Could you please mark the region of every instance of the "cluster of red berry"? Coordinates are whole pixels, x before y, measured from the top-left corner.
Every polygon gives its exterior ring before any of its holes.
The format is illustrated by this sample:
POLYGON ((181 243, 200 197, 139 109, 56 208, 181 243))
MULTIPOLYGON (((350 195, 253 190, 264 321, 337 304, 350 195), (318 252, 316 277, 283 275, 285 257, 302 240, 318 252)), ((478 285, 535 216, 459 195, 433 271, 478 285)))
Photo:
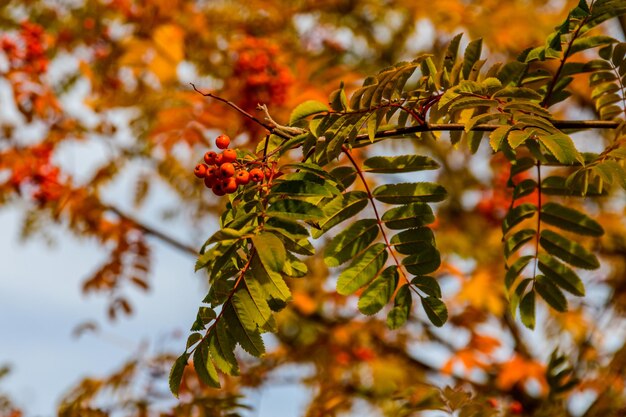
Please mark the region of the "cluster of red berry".
POLYGON ((215 195, 220 196, 236 192, 239 186, 247 185, 250 181, 260 183, 265 177, 263 170, 259 168, 253 168, 248 171, 245 165, 237 160, 237 152, 233 149, 228 149, 230 142, 230 138, 226 135, 220 135, 215 139, 216 146, 223 151, 219 153, 212 151, 206 152, 204 156, 204 163, 196 165, 194 172, 195 176, 204 180, 206 187, 212 189, 215 195))
POLYGON ((265 40, 252 37, 248 37, 235 47, 237 54, 237 59, 234 65, 234 71, 237 78, 244 81, 241 106, 247 110, 255 109, 258 103, 264 103, 270 105, 284 105, 287 99, 289 87, 293 84, 294 78, 288 67, 279 63, 279 47, 265 40))
POLYGON ((41 144, 28 149, 24 149, 20 150, 20 156, 11 167, 12 171, 9 181, 11 185, 19 194, 24 190, 29 190, 33 198, 41 204, 59 199, 63 192, 63 185, 60 184, 60 169, 51 163, 52 147, 46 144, 41 144))
POLYGON ((29 22, 22 22, 18 40, 21 46, 13 39, 7 35, 3 36, 0 41, 0 46, 7 56, 12 69, 14 69, 34 74, 39 74, 47 72, 48 60, 45 55, 44 38, 44 32, 43 27, 37 24, 29 22))

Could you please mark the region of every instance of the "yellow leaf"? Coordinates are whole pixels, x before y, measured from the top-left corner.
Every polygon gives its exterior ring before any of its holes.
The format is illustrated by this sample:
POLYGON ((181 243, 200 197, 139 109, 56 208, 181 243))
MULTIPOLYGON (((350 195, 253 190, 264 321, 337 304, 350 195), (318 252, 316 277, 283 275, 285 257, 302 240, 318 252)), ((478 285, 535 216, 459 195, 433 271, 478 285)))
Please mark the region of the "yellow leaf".
POLYGON ((154 32, 153 37, 153 44, 156 52, 149 66, 150 70, 157 76, 162 83, 164 83, 176 80, 176 71, 178 64, 184 59, 184 31, 179 27, 172 24, 167 24, 158 27, 154 32))
POLYGON ((543 392, 547 391, 547 383, 545 377, 545 367, 541 364, 530 359, 526 359, 516 354, 512 359, 507 362, 503 363, 499 374, 496 383, 499 388, 503 390, 509 390, 516 384, 520 383, 522 384, 530 379, 536 380, 541 386, 543 392))
POLYGON ((488 311, 497 316, 502 314, 504 307, 501 284, 497 275, 485 270, 479 270, 470 278, 469 282, 465 282, 458 295, 459 300, 468 302, 474 307, 488 311))

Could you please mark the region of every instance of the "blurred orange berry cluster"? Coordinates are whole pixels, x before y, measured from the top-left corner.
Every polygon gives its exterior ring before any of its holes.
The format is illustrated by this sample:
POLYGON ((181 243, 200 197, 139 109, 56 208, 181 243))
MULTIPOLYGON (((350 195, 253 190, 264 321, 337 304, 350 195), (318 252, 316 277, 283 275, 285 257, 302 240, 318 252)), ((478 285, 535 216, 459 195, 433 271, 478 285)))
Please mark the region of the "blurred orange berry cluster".
POLYGON ((59 181, 60 168, 51 163, 52 147, 47 144, 42 144, 26 149, 22 150, 19 158, 12 158, 15 162, 10 168, 12 171, 9 180, 10 184, 19 194, 28 189, 32 197, 41 204, 58 200, 62 194, 63 188, 59 181))
POLYGON ((11 69, 17 70, 35 75, 45 73, 48 67, 48 60, 45 54, 45 49, 44 32, 43 27, 37 24, 26 21, 21 24, 21 28, 17 37, 13 37, 9 35, 3 35, 0 39, 0 44, 2 49, 7 56, 11 69))
POLYGON ((284 105, 287 99, 289 89, 295 79, 288 67, 280 63, 278 59, 279 48, 275 45, 266 40, 247 36, 236 48, 236 60, 234 66, 234 73, 243 83, 242 93, 243 101, 240 106, 246 110, 254 110, 259 102, 269 105, 284 105))
MULTIPOLYGON (((491 187, 482 193, 482 197, 476 208, 481 215, 494 224, 498 225, 506 215, 510 207, 513 194, 513 187, 525 180, 531 178, 530 172, 526 171, 521 172, 515 175, 511 178, 511 184, 509 181, 511 166, 510 162, 503 157, 494 157, 491 163, 494 175, 491 187)), ((512 207, 515 207, 523 203, 530 203, 537 204, 538 196, 536 189, 533 193, 515 200, 512 207)))

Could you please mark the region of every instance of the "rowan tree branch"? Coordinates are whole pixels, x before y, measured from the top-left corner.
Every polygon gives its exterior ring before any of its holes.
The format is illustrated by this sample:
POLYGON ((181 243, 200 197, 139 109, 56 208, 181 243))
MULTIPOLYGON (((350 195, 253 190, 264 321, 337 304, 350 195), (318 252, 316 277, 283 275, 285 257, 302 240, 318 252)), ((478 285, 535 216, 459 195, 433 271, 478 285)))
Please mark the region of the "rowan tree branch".
MULTIPOLYGON (((433 131, 464 131, 465 125, 461 123, 448 123, 442 124, 426 123, 421 125, 400 128, 377 132, 374 138, 383 138, 406 135, 414 133, 433 131)), ((551 123, 557 128, 561 130, 568 129, 578 130, 583 129, 615 129, 619 126, 618 122, 611 121, 591 120, 552 120, 551 123)), ((495 124, 480 124, 473 127, 472 131, 493 131, 502 126, 495 124)), ((367 141, 369 144, 369 138, 368 134, 356 135, 356 141, 367 141)))
POLYGON ((189 83, 195 91, 205 97, 209 97, 224 103, 232 108, 241 114, 245 117, 261 126, 266 129, 269 133, 274 134, 284 139, 288 139, 291 137, 282 132, 277 128, 281 126, 274 125, 264 122, 250 113, 246 111, 234 103, 230 101, 219 96, 215 95, 211 93, 205 93, 201 91, 192 83, 189 83))
POLYGON ((115 206, 105 205, 105 209, 114 213, 119 217, 133 224, 137 228, 147 235, 153 236, 176 249, 180 250, 180 251, 191 255, 195 257, 198 255, 198 249, 181 242, 174 238, 147 225, 125 213, 115 206))

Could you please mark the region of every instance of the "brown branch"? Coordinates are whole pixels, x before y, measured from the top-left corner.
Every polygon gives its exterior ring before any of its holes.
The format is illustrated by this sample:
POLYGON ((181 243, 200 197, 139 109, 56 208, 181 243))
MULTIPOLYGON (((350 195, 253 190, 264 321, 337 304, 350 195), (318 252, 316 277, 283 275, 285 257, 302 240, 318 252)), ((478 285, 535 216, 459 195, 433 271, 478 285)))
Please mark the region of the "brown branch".
POLYGON ((191 255, 195 257, 198 255, 198 250, 195 248, 179 241, 168 235, 157 230, 122 212, 121 210, 114 206, 108 205, 104 205, 105 209, 114 213, 120 218, 133 224, 137 228, 146 234, 157 238, 171 246, 183 252, 191 255))
POLYGON ((234 109, 245 117, 261 126, 266 129, 269 133, 274 134, 285 139, 289 139, 290 137, 281 132, 276 131, 276 126, 271 125, 262 121, 258 118, 243 109, 234 103, 228 100, 218 96, 211 93, 207 93, 201 92, 193 83, 189 83, 195 91, 205 97, 209 97, 224 103, 234 109))
MULTIPOLYGON (((436 124, 426 123, 421 125, 398 128, 379 132, 374 136, 377 138, 383 138, 407 135, 414 133, 433 131, 464 131, 465 125, 461 123, 454 123, 436 124)), ((589 120, 552 120, 551 122, 557 129, 616 129, 620 123, 613 121, 589 120)), ((494 124, 480 124, 473 127, 471 131, 483 131, 487 132, 497 130, 501 125, 494 124)), ((369 136, 366 134, 356 135, 356 141, 367 141, 369 144, 369 136)))

